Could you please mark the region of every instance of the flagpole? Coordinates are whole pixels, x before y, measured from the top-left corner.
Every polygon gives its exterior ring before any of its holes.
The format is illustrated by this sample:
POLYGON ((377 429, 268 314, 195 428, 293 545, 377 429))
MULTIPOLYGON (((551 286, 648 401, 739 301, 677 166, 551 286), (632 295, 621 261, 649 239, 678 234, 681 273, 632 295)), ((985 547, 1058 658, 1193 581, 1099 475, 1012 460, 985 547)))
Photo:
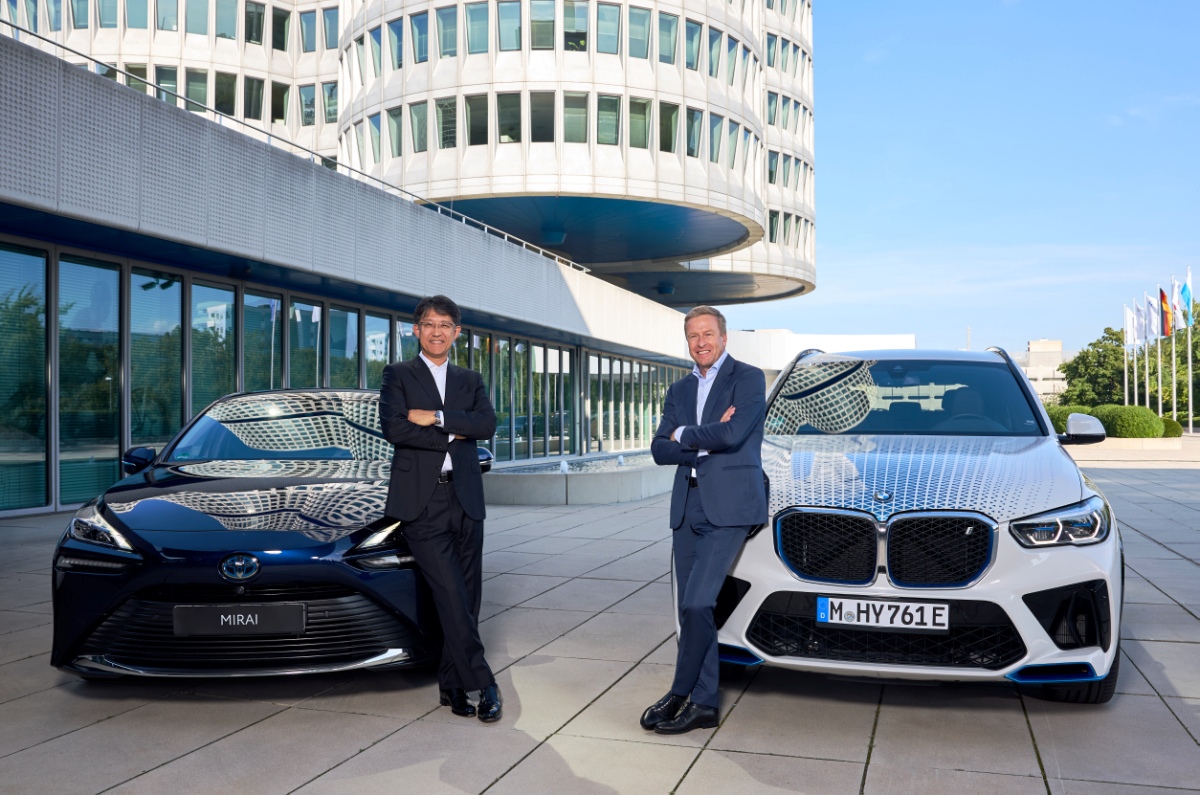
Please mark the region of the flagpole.
POLYGON ((1156 299, 1158 302, 1158 328, 1156 334, 1157 378, 1157 396, 1158 416, 1163 416, 1162 403, 1162 395, 1163 391, 1162 382, 1162 345, 1161 343, 1164 324, 1162 313, 1161 301, 1161 284, 1157 285, 1159 295, 1156 299))
POLYGON ((1135 330, 1135 341, 1132 349, 1133 357, 1133 405, 1138 405, 1138 357, 1137 334, 1135 330))
POLYGON ((1144 330, 1146 331, 1145 342, 1143 351, 1145 379, 1145 391, 1146 397, 1145 408, 1150 409, 1151 394, 1150 383, 1149 363, 1151 343, 1150 340, 1151 323, 1149 313, 1149 301, 1148 296, 1144 291, 1144 298, 1143 305, 1147 312, 1144 330))
POLYGON ((1123 344, 1122 348, 1123 360, 1123 394, 1125 407, 1129 405, 1128 353, 1128 332, 1129 320, 1128 307, 1124 306, 1122 337, 1123 344))
POLYGON ((1192 333, 1194 301, 1192 294, 1191 269, 1189 265, 1185 286, 1187 295, 1184 303, 1186 303, 1187 339, 1188 365, 1188 382, 1187 386, 1188 402, 1188 433, 1193 434, 1193 395, 1192 346, 1192 333))

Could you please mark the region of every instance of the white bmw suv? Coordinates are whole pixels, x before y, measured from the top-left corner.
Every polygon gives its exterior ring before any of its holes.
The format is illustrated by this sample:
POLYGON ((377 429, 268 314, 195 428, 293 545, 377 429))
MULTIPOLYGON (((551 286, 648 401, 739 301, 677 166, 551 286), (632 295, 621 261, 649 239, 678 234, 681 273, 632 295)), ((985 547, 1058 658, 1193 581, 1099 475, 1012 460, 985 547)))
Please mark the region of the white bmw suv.
POLYGON ((1112 510, 1099 490, 1084 476, 1062 446, 1102 441, 1105 431, 1094 418, 1071 414, 1065 435, 1057 435, 1024 374, 1002 350, 984 352, 881 351, 839 355, 805 351, 779 377, 769 395, 763 458, 770 494, 770 523, 749 538, 721 591, 716 612, 723 663, 760 664, 840 675, 952 681, 1009 681, 1042 687, 1050 699, 1100 704, 1112 698, 1118 676, 1123 560, 1120 537, 1112 510))

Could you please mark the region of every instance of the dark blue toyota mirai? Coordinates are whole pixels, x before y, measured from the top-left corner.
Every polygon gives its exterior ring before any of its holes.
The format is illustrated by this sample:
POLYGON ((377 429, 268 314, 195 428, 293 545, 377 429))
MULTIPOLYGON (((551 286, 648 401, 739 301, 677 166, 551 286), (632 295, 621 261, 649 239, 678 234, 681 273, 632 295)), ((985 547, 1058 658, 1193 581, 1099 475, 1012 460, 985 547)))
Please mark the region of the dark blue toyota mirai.
MULTIPOLYGON (((377 393, 363 390, 290 390, 237 395, 220 399, 191 421, 160 453, 150 448, 133 448, 123 456, 126 477, 76 512, 56 549, 54 559, 54 638, 51 664, 87 678, 121 676, 264 676, 417 665, 437 658, 442 642, 433 603, 408 551, 398 524, 384 517, 392 447, 381 435, 377 393)), ((489 468, 491 455, 481 448, 481 467, 489 468)))

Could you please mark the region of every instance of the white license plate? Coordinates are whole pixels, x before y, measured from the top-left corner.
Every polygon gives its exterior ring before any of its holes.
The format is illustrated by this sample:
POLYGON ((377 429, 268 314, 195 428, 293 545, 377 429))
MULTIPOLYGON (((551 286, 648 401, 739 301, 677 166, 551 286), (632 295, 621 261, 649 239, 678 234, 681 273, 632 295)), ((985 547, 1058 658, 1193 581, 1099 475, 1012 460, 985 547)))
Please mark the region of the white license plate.
POLYGON ((949 631, 949 605, 944 603, 900 602, 817 596, 817 622, 848 627, 895 630, 926 631, 949 631))

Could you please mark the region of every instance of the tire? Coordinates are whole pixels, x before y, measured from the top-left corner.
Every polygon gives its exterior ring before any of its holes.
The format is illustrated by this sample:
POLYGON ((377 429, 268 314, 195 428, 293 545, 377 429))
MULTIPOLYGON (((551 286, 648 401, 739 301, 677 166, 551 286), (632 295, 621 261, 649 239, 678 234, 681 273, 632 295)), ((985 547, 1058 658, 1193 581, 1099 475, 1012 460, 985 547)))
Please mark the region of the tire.
POLYGON ((1114 695, 1119 675, 1120 661, 1120 648, 1118 643, 1117 651, 1112 665, 1107 675, 1098 681, 1066 685, 1047 685, 1043 687, 1043 696, 1048 700, 1068 703, 1091 704, 1103 704, 1109 702, 1114 695))

